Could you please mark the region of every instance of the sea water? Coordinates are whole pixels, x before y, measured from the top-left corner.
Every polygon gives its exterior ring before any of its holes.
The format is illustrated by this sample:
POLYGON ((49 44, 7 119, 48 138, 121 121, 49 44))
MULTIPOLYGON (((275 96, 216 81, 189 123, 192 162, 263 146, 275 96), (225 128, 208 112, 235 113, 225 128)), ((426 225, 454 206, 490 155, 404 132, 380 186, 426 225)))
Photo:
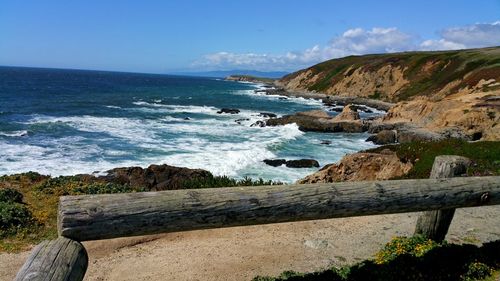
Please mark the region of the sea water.
POLYGON ((247 177, 288 182, 292 182, 314 172, 317 168, 294 169, 285 167, 272 167, 265 164, 262 160, 275 158, 294 159, 310 158, 318 160, 321 166, 338 161, 345 154, 373 147, 365 141, 367 134, 321 133, 301 132, 295 124, 273 127, 250 126, 255 122, 266 119, 259 114, 265 112, 274 113, 279 116, 307 110, 320 109, 329 110, 319 101, 300 98, 287 98, 254 93, 264 85, 226 81, 219 79, 146 74, 94 71, 0 67, 0 175, 33 171, 54 176, 87 173, 102 173, 115 167, 138 166, 146 167, 151 164, 166 164, 183 167, 206 169, 216 175, 225 175, 237 178, 247 177), (217 114, 220 108, 235 108, 240 110, 240 114, 217 114), (320 144, 329 140, 330 145, 320 144))

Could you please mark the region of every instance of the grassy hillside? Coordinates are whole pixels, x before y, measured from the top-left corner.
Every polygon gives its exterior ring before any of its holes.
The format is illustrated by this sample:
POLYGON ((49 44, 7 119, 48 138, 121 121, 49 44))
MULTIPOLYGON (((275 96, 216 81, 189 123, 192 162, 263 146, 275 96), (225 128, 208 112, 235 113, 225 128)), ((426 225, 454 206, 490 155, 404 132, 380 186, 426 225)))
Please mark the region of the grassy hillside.
MULTIPOLYGON (((481 79, 487 80, 494 79, 498 82, 500 81, 500 47, 493 47, 489 48, 452 51, 416 52, 354 56, 329 60, 311 67, 285 76, 279 81, 287 88, 320 92, 331 94, 358 95, 394 102, 408 100, 417 95, 424 95, 431 96, 441 91, 445 94, 452 94, 463 88, 476 86, 481 79), (390 87, 399 83, 401 87, 390 87)), ((488 87, 483 87, 485 91, 500 89, 500 84, 494 83, 488 87)))

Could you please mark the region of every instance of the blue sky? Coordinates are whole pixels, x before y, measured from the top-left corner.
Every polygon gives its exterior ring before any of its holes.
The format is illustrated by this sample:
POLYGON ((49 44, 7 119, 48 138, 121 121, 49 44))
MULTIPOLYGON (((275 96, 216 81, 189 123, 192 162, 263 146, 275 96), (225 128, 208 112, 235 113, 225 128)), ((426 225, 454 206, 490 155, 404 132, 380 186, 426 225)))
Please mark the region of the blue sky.
POLYGON ((372 1, 281 0, 253 1, 222 0, 118 1, 79 0, 71 1, 0 0, 0 65, 8 65, 92 69, 163 73, 177 71, 225 70, 232 69, 283 70, 291 71, 328 59, 347 55, 412 50, 454 49, 500 45, 500 0, 466 1, 457 0, 411 1, 382 0, 372 1))

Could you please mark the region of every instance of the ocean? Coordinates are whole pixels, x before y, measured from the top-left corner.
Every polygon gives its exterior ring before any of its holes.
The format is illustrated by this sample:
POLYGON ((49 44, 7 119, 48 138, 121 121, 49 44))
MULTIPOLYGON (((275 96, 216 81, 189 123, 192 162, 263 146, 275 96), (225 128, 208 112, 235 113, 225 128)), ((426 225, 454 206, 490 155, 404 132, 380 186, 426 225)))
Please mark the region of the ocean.
POLYGON ((219 79, 147 74, 94 71, 6 67, 0 67, 0 175, 33 171, 53 176, 89 173, 102 173, 115 167, 138 166, 146 167, 152 164, 166 164, 183 167, 206 169, 216 175, 225 175, 236 178, 251 177, 290 183, 316 171, 317 168, 296 169, 284 167, 272 167, 262 163, 264 159, 280 158, 291 159, 311 158, 318 160, 321 166, 338 161, 346 154, 373 147, 373 144, 365 142, 367 134, 325 133, 301 132, 295 124, 275 127, 258 127, 249 125, 264 119, 259 113, 266 112, 282 115, 314 109, 328 109, 319 101, 300 98, 286 98, 253 93, 264 85, 226 81, 219 79), (220 108, 235 108, 241 110, 239 114, 217 114, 220 108), (331 141, 330 145, 320 144, 325 141, 331 141))

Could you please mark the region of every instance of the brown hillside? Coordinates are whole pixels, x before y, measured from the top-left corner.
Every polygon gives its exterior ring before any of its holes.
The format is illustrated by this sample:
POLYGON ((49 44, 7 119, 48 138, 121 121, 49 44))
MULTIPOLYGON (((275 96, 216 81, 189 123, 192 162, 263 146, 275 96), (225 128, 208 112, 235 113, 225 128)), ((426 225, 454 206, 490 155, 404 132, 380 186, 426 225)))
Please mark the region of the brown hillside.
POLYGON ((402 53, 353 56, 326 61, 308 68, 288 75, 281 79, 278 84, 291 91, 313 91, 333 95, 367 97, 392 102, 412 100, 416 96, 425 96, 440 100, 445 97, 466 90, 470 92, 498 90, 500 86, 500 47, 490 47, 492 48, 431 52, 408 52, 402 53))

